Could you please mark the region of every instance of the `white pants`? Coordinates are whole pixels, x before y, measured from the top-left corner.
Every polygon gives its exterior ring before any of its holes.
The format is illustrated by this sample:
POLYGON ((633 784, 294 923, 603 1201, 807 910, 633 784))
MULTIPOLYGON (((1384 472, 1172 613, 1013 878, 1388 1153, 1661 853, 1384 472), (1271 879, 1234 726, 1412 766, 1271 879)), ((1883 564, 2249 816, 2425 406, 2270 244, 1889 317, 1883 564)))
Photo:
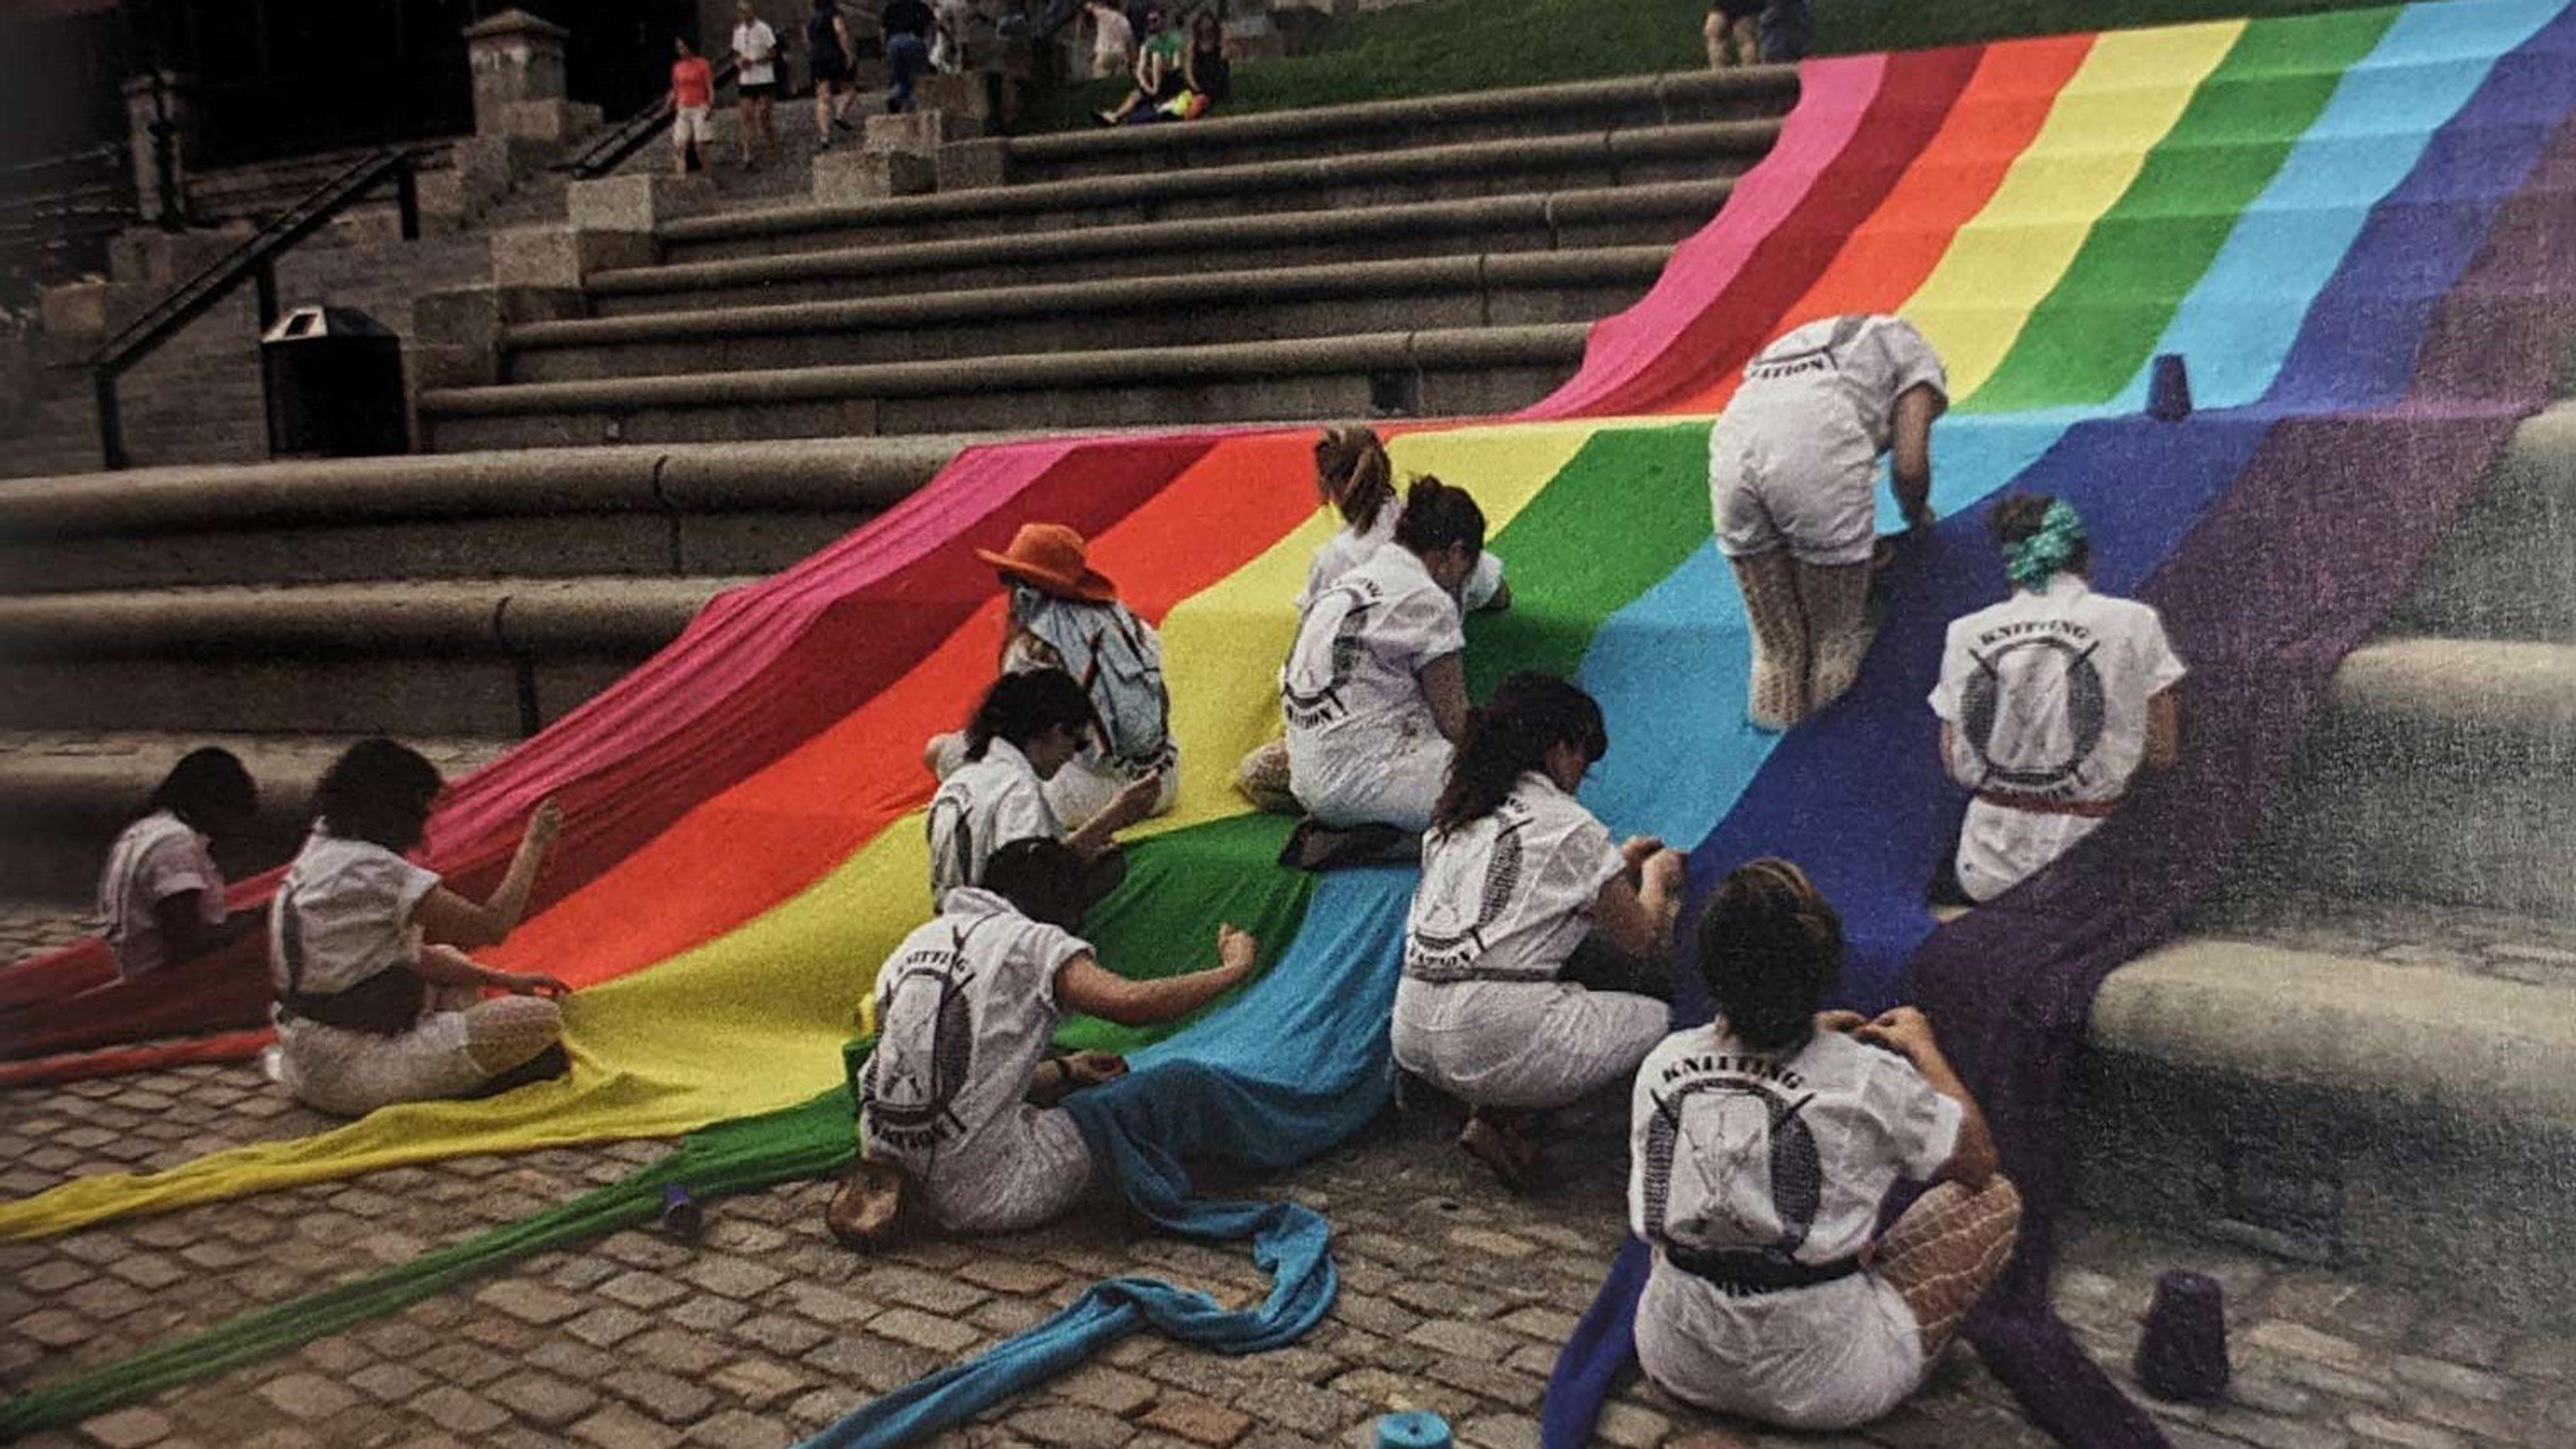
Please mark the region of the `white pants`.
POLYGON ((1434 734, 1399 741, 1393 748, 1356 756, 1318 750, 1299 751, 1291 741, 1290 789, 1308 813, 1327 826, 1342 827, 1378 823, 1417 833, 1427 829, 1455 750, 1445 737, 1434 734))
POLYGON ((1660 1252, 1635 1313, 1635 1341, 1641 1365, 1653 1382, 1675 1396, 1705 1408, 1802 1430, 1842 1430, 1871 1422, 1893 1410, 1918 1388, 1926 1372, 1918 1324, 1897 1290, 1865 1272, 1822 1285, 1733 1299, 1662 1259, 1660 1252))
POLYGON ((1718 546, 1730 558, 1785 548, 1799 561, 1822 566, 1868 563, 1875 547, 1874 477, 1876 456, 1859 436, 1809 437, 1774 420, 1740 419, 1731 415, 1721 418, 1711 437, 1712 514, 1718 546))
POLYGON ((1405 1069, 1474 1106, 1549 1108, 1567 1105, 1607 1085, 1626 1080, 1671 1028, 1668 1003, 1638 994, 1590 991, 1573 983, 1423 982, 1408 979, 1399 984, 1390 1038, 1395 1060, 1405 1069))
MULTIPOLYGON (((1135 777, 1095 753, 1086 753, 1067 763, 1041 786, 1060 828, 1069 831, 1080 828, 1107 806, 1135 777)), ((966 737, 962 730, 936 736, 929 747, 934 776, 943 782, 965 763, 966 737)), ((1161 788, 1150 815, 1157 816, 1170 812, 1176 800, 1180 770, 1179 752, 1174 746, 1169 764, 1160 771, 1161 788)))
POLYGON ((478 1087, 490 1077, 468 1050, 465 1008, 477 998, 469 988, 431 988, 432 1009, 409 1031, 396 1036, 353 1030, 289 1016, 278 1020, 279 1081, 299 1100, 328 1113, 355 1117, 396 1102, 457 1097, 478 1087))
POLYGON ((1060 1108, 1040 1108, 1023 1104, 1014 1108, 1016 1122, 998 1125, 973 1145, 981 1149, 972 1155, 938 1160, 922 1185, 925 1201, 942 1230, 957 1233, 1003 1233, 1033 1228, 1068 1211, 1086 1190, 1094 1171, 1087 1146, 1069 1114, 1060 1108))
POLYGON ((1981 903, 1991 900, 2060 857, 2101 825, 2104 818, 2065 813, 2034 812, 1993 804, 1981 799, 1970 802, 1963 823, 1957 854, 1957 876, 1962 889, 1971 900, 1981 903))

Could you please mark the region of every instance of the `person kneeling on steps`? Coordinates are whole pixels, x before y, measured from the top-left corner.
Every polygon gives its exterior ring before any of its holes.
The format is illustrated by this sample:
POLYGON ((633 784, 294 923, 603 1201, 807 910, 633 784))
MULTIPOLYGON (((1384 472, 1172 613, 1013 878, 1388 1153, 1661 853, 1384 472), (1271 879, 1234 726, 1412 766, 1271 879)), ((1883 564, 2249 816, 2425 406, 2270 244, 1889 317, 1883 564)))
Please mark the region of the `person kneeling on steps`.
POLYGON ((559 998, 570 989, 554 977, 487 969, 463 952, 505 941, 527 909, 542 859, 561 828, 560 810, 551 800, 540 804, 498 889, 480 905, 444 887, 438 874, 407 860, 444 785, 436 768, 417 752, 388 738, 354 744, 324 775, 315 792, 317 824, 278 888, 270 918, 271 966, 277 993, 274 1074, 299 1100, 327 1112, 355 1117, 395 1102, 478 1096, 566 1072, 559 998), (509 994, 483 1000, 485 989, 509 994))
POLYGON ((943 1232, 1004 1233, 1036 1226, 1073 1206, 1094 1172, 1080 1130, 1058 1104, 1067 1093, 1124 1075, 1124 1059, 1095 1051, 1051 1059, 1046 1050, 1062 1013, 1072 1011, 1132 1027, 1183 1018, 1244 980, 1253 971, 1258 943, 1230 925, 1217 930, 1218 966, 1179 976, 1133 981, 1102 966, 1090 945, 1072 934, 1083 908, 1085 863, 1057 840, 1029 838, 1003 845, 986 864, 982 886, 948 891, 942 914, 909 935, 880 968, 875 996, 878 1042, 858 1081, 862 1160, 827 1208, 827 1226, 848 1245, 872 1248, 890 1239, 903 1215, 921 1214, 943 1232))

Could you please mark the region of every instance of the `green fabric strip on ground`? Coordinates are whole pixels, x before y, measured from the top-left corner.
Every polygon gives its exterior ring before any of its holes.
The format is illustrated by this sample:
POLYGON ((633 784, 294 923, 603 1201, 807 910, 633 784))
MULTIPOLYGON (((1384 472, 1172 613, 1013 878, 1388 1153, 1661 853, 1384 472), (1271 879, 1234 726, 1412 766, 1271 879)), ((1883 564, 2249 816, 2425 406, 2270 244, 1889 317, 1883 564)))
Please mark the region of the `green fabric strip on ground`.
MULTIPOLYGON (((711 1125, 686 1137, 675 1151, 622 1180, 555 1208, 372 1274, 234 1319, 189 1337, 0 1403, 0 1439, 66 1425, 228 1368, 285 1351, 394 1311, 510 1263, 652 1220, 671 1183, 708 1198, 832 1174, 855 1157, 854 1105, 845 1085, 776 1112, 711 1125)), ((1168 975, 1213 964, 1215 925, 1225 919, 1260 937, 1265 967, 1292 941, 1313 891, 1313 877, 1275 864, 1290 822, 1258 815, 1213 822, 1141 842, 1132 849, 1130 878, 1085 924, 1104 963, 1138 977, 1168 975)), ((1080 1017, 1067 1019, 1057 1037, 1062 1046, 1127 1051, 1176 1033, 1188 1023, 1128 1029, 1080 1017)))
POLYGON ((2369 53, 2397 17, 2392 8, 2252 22, 2198 91, 2119 201, 2098 221, 2065 274, 2032 314, 2003 363, 1976 393, 1960 401, 1961 410, 1987 412, 2110 401, 2133 379, 2180 303, 2331 97, 2348 67, 2369 53))
POLYGON ((1505 561, 1514 599, 1509 611, 1468 618, 1467 672, 1471 697, 1482 699, 1513 670, 1536 669, 1573 677, 1603 622, 1677 569, 1710 535, 1706 486, 1708 424, 1700 421, 1671 425, 1605 428, 1581 448, 1557 475, 1489 544, 1505 561))

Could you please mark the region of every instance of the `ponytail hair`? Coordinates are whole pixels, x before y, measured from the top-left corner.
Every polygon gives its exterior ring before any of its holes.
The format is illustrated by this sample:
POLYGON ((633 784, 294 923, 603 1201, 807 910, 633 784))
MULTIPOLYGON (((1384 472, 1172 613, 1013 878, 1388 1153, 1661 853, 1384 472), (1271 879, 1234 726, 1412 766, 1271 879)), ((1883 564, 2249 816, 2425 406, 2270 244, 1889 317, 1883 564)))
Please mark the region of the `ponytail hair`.
POLYGON ((1756 1051, 1783 1052, 1802 1046, 1812 1034, 1815 1014, 1838 978, 1845 946, 1839 916, 1800 867, 1783 859, 1765 857, 1736 868, 1717 884, 1698 926, 1698 968, 1730 1033, 1756 1051))
POLYGON ((1466 491, 1447 485, 1427 474, 1412 481, 1407 490, 1404 507, 1395 530, 1395 541, 1417 555, 1427 556, 1454 545, 1462 545, 1471 553, 1482 552, 1485 538, 1485 520, 1480 508, 1466 491))
POLYGON ((1522 774, 1543 769, 1546 753, 1558 744, 1573 744, 1592 762, 1606 753, 1606 732, 1600 707, 1586 692, 1554 675, 1526 670, 1507 677, 1486 704, 1470 711, 1466 730, 1431 816, 1434 831, 1452 831, 1487 816, 1500 806, 1522 774))
POLYGON ((1364 425, 1346 425, 1327 430, 1314 446, 1318 483, 1331 499, 1346 524, 1363 532, 1374 526, 1383 510, 1394 502, 1390 458, 1376 431, 1364 425))
POLYGON ((256 810, 257 789, 240 759, 228 749, 205 745, 183 756, 152 792, 144 813, 166 810, 193 829, 206 830, 212 825, 244 820, 256 810))
POLYGON ((1097 716, 1088 693, 1062 669, 1048 668, 1002 674, 988 690, 967 727, 967 760, 982 761, 992 740, 1001 739, 1022 750, 1049 728, 1060 726, 1082 732, 1097 728, 1097 716))

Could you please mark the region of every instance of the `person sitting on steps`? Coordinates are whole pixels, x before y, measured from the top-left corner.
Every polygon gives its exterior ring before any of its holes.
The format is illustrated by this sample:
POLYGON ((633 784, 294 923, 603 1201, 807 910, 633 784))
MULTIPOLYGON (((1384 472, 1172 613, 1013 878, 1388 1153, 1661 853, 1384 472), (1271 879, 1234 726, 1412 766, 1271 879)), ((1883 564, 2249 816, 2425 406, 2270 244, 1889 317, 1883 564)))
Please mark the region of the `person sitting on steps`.
POLYGON ((1583 778, 1609 746, 1600 708, 1584 691, 1551 675, 1526 671, 1508 677, 1487 704, 1473 711, 1424 841, 1422 878, 1411 905, 1390 1033, 1396 1063, 1471 1106, 1459 1143, 1513 1187, 1525 1186, 1538 1162, 1535 1117, 1628 1077, 1668 1029, 1669 1011, 1632 963, 1665 959, 1686 881, 1685 859, 1652 838, 1636 837, 1614 846, 1608 830, 1573 797, 1583 778), (1620 967, 1613 978, 1628 989, 1592 989, 1569 978, 1579 953, 1620 967))
POLYGON ((280 884, 270 912, 270 955, 277 998, 273 1074, 297 1099, 326 1112, 355 1117, 396 1102, 475 1096, 564 1073, 570 1064, 562 1048, 564 983, 550 976, 494 970, 472 961, 464 950, 501 944, 527 910, 543 858, 561 828, 561 811, 551 800, 538 805, 499 887, 480 905, 446 888, 437 874, 404 858, 417 845, 444 782, 431 762, 404 745, 381 737, 354 744, 326 772, 315 792, 317 822, 280 884), (486 989, 509 994, 484 1000, 486 989))
MULTIPOLYGON (((1295 606, 1302 613, 1312 599, 1391 540, 1403 509, 1392 482, 1392 465, 1380 435, 1366 425, 1345 425, 1326 430, 1314 444, 1315 488, 1323 506, 1339 515, 1344 526, 1317 549, 1295 606)), ((1284 737, 1258 747, 1239 764, 1236 787, 1260 809, 1294 815, 1301 809, 1290 787, 1287 750, 1284 737)), ((1484 551, 1461 589, 1461 604, 1468 612, 1508 609, 1512 598, 1501 559, 1484 551)))
POLYGON ((1123 1076, 1124 1058, 1096 1051, 1049 1058, 1047 1049, 1061 1015, 1071 1011, 1132 1027, 1184 1018, 1245 980, 1255 967, 1258 942, 1228 924, 1218 927, 1216 967, 1154 979, 1129 979, 1102 966, 1091 945, 1073 934, 1085 907, 1087 865, 1075 851, 1052 839, 1020 839, 998 849, 987 864, 982 887, 950 891, 939 916, 911 933, 886 960, 875 983, 877 1042, 857 1081, 862 1160, 845 1179, 826 1209, 826 1224, 841 1242, 864 1249, 885 1245, 911 1214, 950 1234, 1008 1232, 1032 1227, 1060 1215, 1080 1198, 1096 1172, 1082 1135, 1059 1103, 1069 1093, 1123 1076))
POLYGON ((1715 889, 1698 928, 1698 966, 1718 1014, 1710 1024, 1674 1033, 1650 1052, 1636 1074, 1631 1109, 1630 1229, 1652 1247, 1652 1267, 1635 1312, 1635 1350, 1647 1376, 1670 1395, 1709 1409, 1799 1430, 1845 1430, 1884 1416, 1912 1394, 2011 1255, 2022 1207, 1975 1101, 1941 1052, 1930 1020, 1910 1006, 1867 1020, 1854 1011, 1819 1011, 1838 975, 1844 945, 1838 915, 1795 864, 1762 858, 1731 871, 1715 889), (1898 1180, 1934 1183, 1882 1237, 1877 1231, 1882 1203, 1898 1180))
POLYGON ((1953 868, 1932 884, 1936 903, 1969 904, 1988 902, 2073 848, 2116 810, 2138 768, 2170 769, 2180 756, 2179 684, 2186 674, 2152 606, 2090 590, 2091 548, 2080 517, 2070 504, 2044 495, 2016 494, 1999 501, 1988 517, 2013 592, 2007 600, 1953 621, 1947 631, 1939 680, 1928 702, 1942 722, 1940 751, 1953 781, 1974 793, 1958 836, 1953 868))

